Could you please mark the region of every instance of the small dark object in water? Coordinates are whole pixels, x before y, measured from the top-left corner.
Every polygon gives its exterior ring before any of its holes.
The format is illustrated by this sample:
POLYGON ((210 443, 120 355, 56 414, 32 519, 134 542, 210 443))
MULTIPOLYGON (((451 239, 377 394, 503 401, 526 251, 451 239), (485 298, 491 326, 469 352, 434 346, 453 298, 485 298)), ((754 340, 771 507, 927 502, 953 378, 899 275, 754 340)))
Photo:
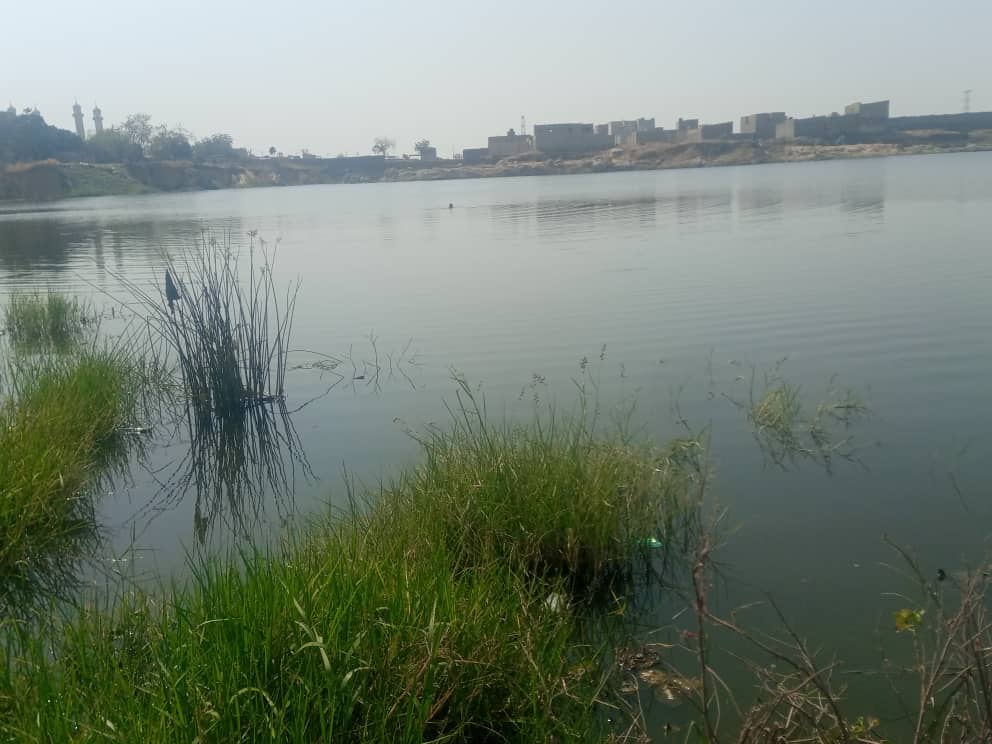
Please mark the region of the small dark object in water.
POLYGON ((943 569, 939 568, 938 568, 936 574, 938 582, 939 581, 943 581, 945 580, 947 575, 945 571, 943 569))
POLYGON ((453 203, 449 203, 448 207, 449 209, 453 209, 453 203))
POLYGON ((365 379, 365 375, 363 374, 359 374, 361 375, 354 376, 353 379, 356 380, 363 380, 365 379))
POLYGON ((174 312, 174 303, 180 299, 180 294, 178 288, 174 282, 168 269, 166 270, 165 277, 165 294, 169 305, 170 311, 174 312))

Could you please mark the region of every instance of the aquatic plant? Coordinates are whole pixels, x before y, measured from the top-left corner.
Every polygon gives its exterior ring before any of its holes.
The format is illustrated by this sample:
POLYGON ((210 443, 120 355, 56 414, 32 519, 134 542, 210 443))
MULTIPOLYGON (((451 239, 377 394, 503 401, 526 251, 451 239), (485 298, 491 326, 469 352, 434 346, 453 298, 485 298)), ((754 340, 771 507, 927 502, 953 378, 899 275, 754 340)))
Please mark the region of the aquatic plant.
POLYGON ((347 512, 327 515, 271 551, 245 551, 229 559, 194 559, 190 582, 161 594, 133 590, 106 609, 81 608, 50 637, 24 632, 8 647, 0 676, 0 732, 25 741, 97 736, 117 741, 231 740, 265 738, 289 741, 569 741, 595 739, 606 733, 606 720, 598 712, 609 672, 602 666, 604 647, 583 640, 571 604, 578 578, 599 575, 645 551, 654 556, 688 482, 674 455, 599 436, 588 421, 542 420, 529 427, 497 426, 487 419, 481 399, 463 385, 452 430, 422 437, 426 460, 420 468, 364 500, 353 494, 347 512))
POLYGON ((858 453, 854 439, 854 426, 869 416, 870 408, 852 389, 838 389, 835 378, 831 378, 824 394, 812 408, 805 402, 802 389, 783 374, 785 359, 781 359, 758 382, 756 370, 752 368, 746 398, 723 395, 742 410, 750 423, 759 448, 770 463, 783 468, 799 460, 814 461, 830 471, 836 459, 858 463, 858 453))
POLYGON ((187 450, 175 463, 157 473, 160 484, 159 496, 148 503, 147 510, 159 510, 173 505, 179 500, 192 497, 194 501, 194 535, 199 542, 205 543, 213 528, 222 523, 231 534, 246 538, 253 536, 253 529, 265 514, 267 501, 274 503, 280 517, 287 518, 292 514, 297 479, 307 480, 313 477, 311 468, 285 402, 280 399, 269 405, 250 406, 242 416, 222 418, 213 425, 204 428, 195 417, 181 416, 173 435, 187 450))
POLYGON ((475 566, 494 561, 510 564, 539 577, 562 577, 577 591, 629 574, 636 565, 650 564, 658 545, 683 538, 686 518, 704 480, 695 458, 703 452, 697 443, 679 440, 663 450, 632 443, 620 431, 600 430, 592 411, 564 417, 551 408, 529 425, 519 426, 488 419, 484 401, 462 378, 457 380, 459 387, 450 427, 416 434, 425 452, 422 464, 384 494, 382 508, 421 516, 424 531, 457 547, 460 565, 475 566))
POLYGON ((154 333, 164 339, 175 359, 194 414, 202 426, 211 426, 218 418, 242 416, 249 407, 271 402, 284 396, 288 346, 299 284, 291 285, 282 296, 275 284, 273 273, 277 244, 271 248, 251 232, 244 262, 228 236, 223 244, 205 235, 198 247, 178 261, 166 256, 162 283, 154 293, 125 280, 121 282, 138 298, 142 312, 154 333))
POLYGON ((77 357, 49 358, 22 368, 9 368, 7 398, 0 403, 0 610, 11 607, 26 595, 54 591, 71 578, 70 567, 96 538, 92 501, 88 489, 94 479, 121 456, 123 428, 130 424, 135 399, 131 371, 122 357, 107 353, 85 352, 77 357))
POLYGON ((50 291, 46 295, 18 293, 12 294, 4 310, 4 326, 15 348, 24 351, 67 350, 83 338, 88 325, 94 323, 94 314, 88 306, 77 298, 50 291))

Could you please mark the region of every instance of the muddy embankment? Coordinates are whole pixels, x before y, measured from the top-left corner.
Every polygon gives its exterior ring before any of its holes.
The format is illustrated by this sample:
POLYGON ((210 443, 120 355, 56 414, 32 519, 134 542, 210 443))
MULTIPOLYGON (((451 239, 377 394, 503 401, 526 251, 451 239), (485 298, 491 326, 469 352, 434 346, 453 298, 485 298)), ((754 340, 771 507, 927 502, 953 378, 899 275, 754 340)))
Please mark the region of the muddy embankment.
POLYGON ((53 161, 14 165, 0 170, 0 200, 41 201, 72 197, 113 195, 285 185, 305 185, 325 183, 350 183, 381 180, 385 170, 383 157, 364 157, 304 160, 287 158, 257 159, 236 163, 200 163, 180 161, 146 161, 124 164, 61 163, 53 161))
POLYGON ((715 142, 647 145, 615 148, 608 151, 581 156, 550 158, 534 152, 502 160, 494 164, 462 165, 448 162, 432 168, 386 167, 385 180, 404 181, 567 174, 708 167, 923 154, 930 153, 992 150, 992 138, 937 141, 835 145, 794 142, 715 142))
POLYGON ((385 159, 380 156, 319 159, 285 158, 260 158, 234 163, 205 163, 162 161, 143 161, 129 164, 101 165, 47 161, 25 165, 19 164, 0 170, 0 200, 46 200, 72 197, 236 188, 386 181, 411 181, 570 174, 724 166, 992 150, 992 132, 949 133, 929 132, 904 133, 900 141, 852 144, 826 144, 811 142, 715 142, 641 145, 570 157, 550 157, 533 152, 489 164, 466 165, 457 160, 428 161, 385 159))

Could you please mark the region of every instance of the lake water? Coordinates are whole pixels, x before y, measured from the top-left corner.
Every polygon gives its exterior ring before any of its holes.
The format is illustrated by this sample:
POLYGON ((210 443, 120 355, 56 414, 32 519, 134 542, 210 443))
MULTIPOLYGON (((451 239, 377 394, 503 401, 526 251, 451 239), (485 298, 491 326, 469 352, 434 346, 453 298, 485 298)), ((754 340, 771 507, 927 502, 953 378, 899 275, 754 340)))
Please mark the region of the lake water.
MULTIPOLYGON (((287 381, 290 409, 322 395, 292 417, 311 472, 297 460, 291 501, 270 499, 251 519, 254 529, 276 534, 286 519, 340 501, 342 467, 372 485, 416 460, 418 450, 403 428, 444 422, 454 369, 481 386, 495 415, 526 416, 536 397, 570 407, 583 357, 605 405, 636 398, 635 424, 659 442, 679 432, 678 415, 712 434, 716 474, 713 497, 729 511, 724 525, 735 530, 719 554, 730 580, 719 601, 725 609, 771 591, 798 627, 855 660, 872 657, 876 626, 890 627, 893 602, 882 593, 900 585, 882 562, 895 562, 881 535, 913 548, 926 571, 952 570, 984 554, 991 512, 984 464, 992 453, 992 347, 992 153, 673 171, 352 186, 319 186, 92 199, 0 207, 0 292, 53 288, 91 295, 108 309, 126 294, 118 278, 152 287, 162 281, 161 254, 191 251, 203 231, 240 242, 251 229, 278 247, 277 282, 302 279, 292 346, 353 359, 337 369, 344 380, 317 369, 294 370, 287 381), (872 408, 871 418, 853 430, 861 464, 836 462, 830 474, 810 463, 779 469, 764 459, 741 412, 728 398, 747 399, 753 368, 759 378, 785 357, 781 371, 814 404, 831 385, 853 388, 872 408), (368 371, 377 352, 382 368, 377 382, 368 371)), ((195 494, 163 492, 164 474, 183 460, 182 437, 157 449, 99 504, 108 558, 133 544, 138 573, 158 577, 181 570, 186 550, 197 547, 195 494)), ((222 540, 228 523, 221 514, 209 540, 222 540)))

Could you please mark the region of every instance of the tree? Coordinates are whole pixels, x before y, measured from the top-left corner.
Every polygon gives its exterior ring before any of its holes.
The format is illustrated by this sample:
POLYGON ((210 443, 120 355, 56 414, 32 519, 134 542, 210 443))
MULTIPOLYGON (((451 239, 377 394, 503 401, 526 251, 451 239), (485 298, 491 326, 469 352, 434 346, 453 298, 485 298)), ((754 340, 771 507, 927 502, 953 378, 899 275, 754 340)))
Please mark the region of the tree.
POLYGON ((377 137, 372 148, 373 153, 384 156, 388 155, 389 151, 395 147, 395 141, 387 137, 377 137))
POLYGON ((142 148, 119 130, 114 127, 92 136, 84 143, 88 159, 98 163, 121 163, 138 161, 143 158, 142 148))
POLYGON ((268 150, 270 157, 275 155, 277 151, 275 147, 274 146, 270 146, 268 150))
POLYGON ((422 159, 424 156, 424 151, 428 150, 431 146, 430 140, 425 138, 417 141, 414 145, 414 149, 420 156, 422 159))
POLYGON ((241 159, 246 155, 245 151, 233 148, 233 138, 228 134, 218 133, 200 140, 193 146, 193 157, 197 160, 220 161, 231 161, 241 159))
POLYGON ((30 110, 29 113, 19 115, 15 112, 7 112, 0 116, 0 163, 27 162, 50 159, 69 160, 79 157, 83 152, 83 144, 74 133, 47 124, 37 110, 30 110))
POLYGON ((126 139, 144 150, 149 145, 153 135, 153 128, 151 124, 151 116, 144 113, 136 113, 128 116, 122 124, 117 129, 126 139))
POLYGON ((164 126, 159 126, 152 137, 148 147, 148 153, 150 157, 160 160, 188 160, 193 156, 188 134, 181 129, 171 130, 164 126))

